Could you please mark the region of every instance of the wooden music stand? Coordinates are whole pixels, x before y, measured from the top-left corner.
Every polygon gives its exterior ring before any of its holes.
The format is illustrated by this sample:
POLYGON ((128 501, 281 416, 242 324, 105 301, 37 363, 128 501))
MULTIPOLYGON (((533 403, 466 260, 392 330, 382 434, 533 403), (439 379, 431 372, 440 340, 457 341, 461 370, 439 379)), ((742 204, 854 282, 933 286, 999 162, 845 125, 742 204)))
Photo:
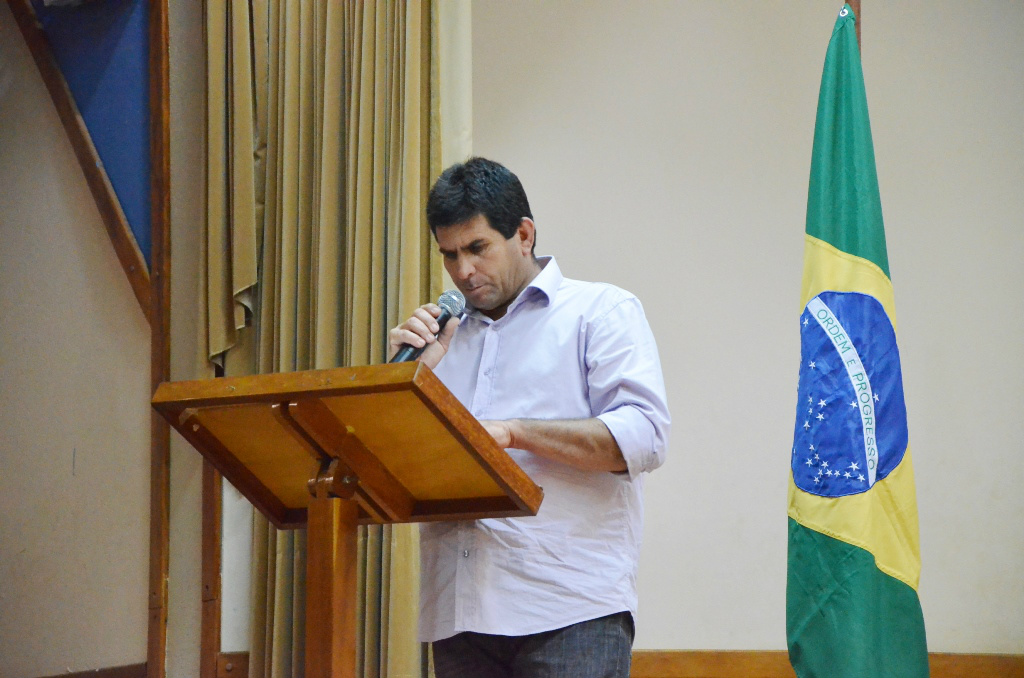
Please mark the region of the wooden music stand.
POLYGON ((307 527, 306 675, 310 678, 354 676, 356 664, 356 580, 357 526, 361 523, 395 523, 535 515, 544 494, 424 364, 404 363, 160 384, 151 403, 213 466, 280 529, 307 527))

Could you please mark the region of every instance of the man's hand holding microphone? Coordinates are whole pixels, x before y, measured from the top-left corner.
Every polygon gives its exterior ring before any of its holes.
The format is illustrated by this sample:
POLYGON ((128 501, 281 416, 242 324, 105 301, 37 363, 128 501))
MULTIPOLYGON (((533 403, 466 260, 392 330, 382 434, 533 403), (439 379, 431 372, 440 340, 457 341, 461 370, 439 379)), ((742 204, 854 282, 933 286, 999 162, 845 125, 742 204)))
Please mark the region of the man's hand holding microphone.
POLYGON ((449 343, 459 324, 465 305, 465 299, 458 290, 448 290, 441 295, 437 304, 429 303, 417 308, 409 319, 389 331, 389 362, 404 362, 418 359, 433 370, 447 351, 449 343))

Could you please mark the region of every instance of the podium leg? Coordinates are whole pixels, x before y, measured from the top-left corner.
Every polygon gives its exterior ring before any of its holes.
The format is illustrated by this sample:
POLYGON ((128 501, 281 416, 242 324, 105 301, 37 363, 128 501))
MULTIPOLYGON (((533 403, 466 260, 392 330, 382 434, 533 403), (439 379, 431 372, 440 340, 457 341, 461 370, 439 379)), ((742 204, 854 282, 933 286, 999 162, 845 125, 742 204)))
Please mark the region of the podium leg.
POLYGON ((314 497, 308 508, 306 626, 306 654, 305 665, 307 678, 354 678, 356 670, 356 592, 357 526, 358 505, 354 501, 335 498, 314 497))

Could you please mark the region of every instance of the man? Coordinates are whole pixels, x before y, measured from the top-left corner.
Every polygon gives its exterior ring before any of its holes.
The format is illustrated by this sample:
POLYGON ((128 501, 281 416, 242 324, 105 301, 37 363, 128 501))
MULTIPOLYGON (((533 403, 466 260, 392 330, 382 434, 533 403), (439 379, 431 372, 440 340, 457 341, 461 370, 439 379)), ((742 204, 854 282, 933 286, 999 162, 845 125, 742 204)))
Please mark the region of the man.
POLYGON ((435 667, 438 678, 520 676, 589 678, 628 676, 636 610, 636 573, 642 523, 642 474, 662 464, 670 425, 657 349, 638 299, 615 286, 564 279, 553 257, 534 257, 536 229, 526 195, 517 177, 503 166, 480 157, 446 169, 430 192, 426 216, 453 281, 467 299, 466 316, 450 321, 437 338, 439 307, 428 303, 388 334, 392 355, 404 344, 427 347, 418 359, 435 369, 437 375, 546 494, 536 517, 426 524, 421 527, 422 577, 420 616, 420 639, 433 642, 435 667))

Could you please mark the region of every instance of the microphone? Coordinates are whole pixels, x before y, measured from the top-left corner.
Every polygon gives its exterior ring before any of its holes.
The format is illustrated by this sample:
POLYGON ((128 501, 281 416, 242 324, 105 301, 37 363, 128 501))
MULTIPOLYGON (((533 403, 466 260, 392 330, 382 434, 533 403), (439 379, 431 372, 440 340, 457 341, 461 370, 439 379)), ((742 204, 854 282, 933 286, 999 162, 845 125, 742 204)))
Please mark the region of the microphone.
MULTIPOLYGON (((439 333, 441 332, 450 318, 459 316, 463 313, 465 306, 465 298, 460 291, 452 289, 444 292, 440 297, 437 303, 442 309, 441 315, 436 319, 439 325, 439 333)), ((412 361, 419 357, 429 344, 426 344, 422 347, 415 347, 404 343, 389 363, 412 361)))

